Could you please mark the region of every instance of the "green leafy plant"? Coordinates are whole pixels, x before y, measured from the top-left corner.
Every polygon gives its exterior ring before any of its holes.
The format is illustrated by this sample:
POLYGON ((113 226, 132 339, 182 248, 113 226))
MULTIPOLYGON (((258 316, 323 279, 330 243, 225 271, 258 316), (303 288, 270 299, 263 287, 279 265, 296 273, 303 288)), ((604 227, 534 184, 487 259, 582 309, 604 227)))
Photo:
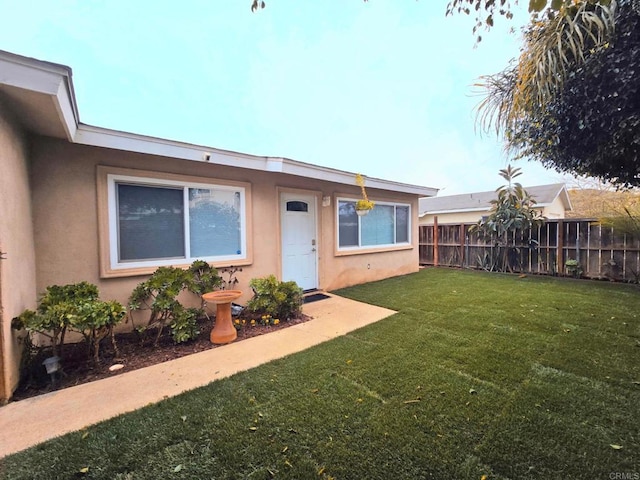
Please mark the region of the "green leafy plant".
MULTIPOLYGON (((506 169, 500 170, 500 175, 509 183, 497 189, 497 199, 491 201, 491 211, 487 218, 468 228, 470 233, 478 233, 480 237, 491 240, 495 244, 494 257, 489 260, 490 270, 496 269, 500 271, 513 271, 510 259, 518 251, 515 242, 516 238, 515 233, 519 232, 529 236, 531 243, 531 230, 543 224, 545 219, 541 215, 539 211, 535 209, 536 202, 519 183, 513 180, 522 174, 519 168, 513 168, 509 165, 506 169)), ((483 269, 487 263, 483 258, 483 269)))
POLYGON ((578 260, 574 259, 568 259, 565 263, 565 267, 568 274, 575 278, 580 278, 583 272, 582 268, 578 260))
POLYGON ((36 311, 26 310, 19 316, 13 319, 12 327, 17 330, 24 329, 28 332, 22 343, 29 348, 29 356, 34 354, 34 346, 38 343, 31 338, 37 334, 41 335, 49 339, 53 356, 63 356, 63 346, 66 332, 72 330, 81 333, 89 345, 89 354, 93 353, 93 359, 97 364, 99 357, 100 341, 110 335, 115 353, 119 352, 113 334, 113 327, 119 323, 125 317, 125 308, 117 301, 100 301, 97 286, 86 281, 75 284, 49 286, 40 301, 36 311))
POLYGON ((116 356, 120 356, 114 334, 114 327, 123 320, 126 314, 126 310, 124 306, 116 301, 107 301, 93 300, 79 305, 77 315, 72 324, 72 328, 80 332, 83 336, 93 357, 94 363, 99 363, 99 351, 101 341, 109 336, 116 356))
POLYGON ((177 299, 178 295, 190 285, 192 275, 189 271, 174 267, 159 267, 149 279, 137 285, 129 299, 129 307, 131 311, 142 310, 150 310, 150 315, 146 325, 137 327, 137 331, 142 333, 149 329, 156 329, 157 331, 154 342, 157 346, 164 327, 173 320, 176 314, 182 307, 177 299))
POLYGON ((254 296, 248 303, 246 308, 248 312, 256 313, 264 316, 269 315, 273 318, 282 319, 289 319, 294 317, 300 313, 303 301, 303 290, 293 281, 284 282, 278 281, 273 274, 263 278, 255 278, 250 281, 250 286, 254 292, 254 296))
POLYGON ((205 293, 219 288, 223 282, 216 269, 210 266, 205 261, 195 260, 187 270, 175 267, 159 267, 149 279, 137 285, 129 299, 129 307, 131 311, 142 310, 151 310, 147 324, 136 328, 140 333, 150 329, 157 329, 154 344, 157 345, 165 326, 169 325, 175 342, 180 343, 195 338, 199 332, 197 326, 197 318, 204 313, 201 302, 201 309, 187 309, 177 300, 180 293, 187 291, 199 296, 205 293))
POLYGON ((36 311, 27 309, 14 319, 14 324, 18 327, 22 327, 31 332, 38 333, 48 338, 51 343, 53 356, 61 356, 61 350, 67 330, 78 317, 80 305, 98 300, 98 291, 97 286, 86 282, 61 286, 55 285, 47 287, 46 292, 41 298, 36 311))
MULTIPOLYGON (((204 293, 210 292, 225 286, 222 278, 218 273, 217 269, 209 265, 206 261, 200 260, 195 260, 190 266, 188 270, 192 276, 187 287, 189 291, 201 297, 204 293)), ((201 298, 201 309, 208 318, 205 308, 205 301, 201 298)))
POLYGON ((177 343, 181 343, 186 342, 195 338, 199 335, 200 331, 197 320, 203 311, 195 308, 184 308, 181 305, 174 310, 172 320, 169 326, 173 340, 177 343))

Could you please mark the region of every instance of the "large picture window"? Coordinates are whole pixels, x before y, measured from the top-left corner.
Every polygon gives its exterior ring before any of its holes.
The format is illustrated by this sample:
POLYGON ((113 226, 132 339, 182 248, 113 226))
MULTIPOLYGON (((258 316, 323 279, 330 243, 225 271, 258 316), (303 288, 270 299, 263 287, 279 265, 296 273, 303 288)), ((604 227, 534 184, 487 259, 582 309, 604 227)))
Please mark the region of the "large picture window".
POLYGON ((212 262, 238 260, 246 258, 245 188, 236 186, 165 181, 161 179, 108 175, 109 204, 109 226, 111 269, 118 269, 170 265, 178 263, 190 263, 197 258, 212 262))
POLYGON ((338 248, 342 250, 400 245, 409 243, 410 235, 410 205, 400 204, 377 202, 374 208, 365 216, 359 216, 355 210, 356 200, 348 199, 338 199, 338 248))

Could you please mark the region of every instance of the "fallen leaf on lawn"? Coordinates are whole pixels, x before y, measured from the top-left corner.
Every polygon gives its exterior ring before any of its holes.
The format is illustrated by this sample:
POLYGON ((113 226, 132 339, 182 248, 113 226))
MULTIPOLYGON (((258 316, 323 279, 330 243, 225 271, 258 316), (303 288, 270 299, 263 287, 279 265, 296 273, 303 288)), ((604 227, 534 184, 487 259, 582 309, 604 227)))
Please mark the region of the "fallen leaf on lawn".
POLYGON ((187 418, 187 417, 188 416, 184 415, 179 418, 181 418, 183 422, 186 422, 187 418))
POLYGON ((564 329, 565 334, 566 333, 570 333, 572 331, 569 329, 564 329))
POLYGON ((632 381, 632 383, 636 385, 640 385, 640 381, 632 381))
POLYGON ((469 391, 470 394, 476 394, 478 393, 475 389, 471 388, 469 391))
POLYGON ((420 398, 416 398, 418 399, 407 400, 402 403, 407 404, 417 403, 421 401, 421 399, 420 398))
POLYGON ((256 431, 257 429, 257 427, 253 426, 248 428, 250 429, 248 430, 252 431, 256 431))
POLYGON ((282 452, 283 454, 287 452, 288 450, 288 446, 286 446, 281 450, 281 454, 282 452))
POLYGON ((79 473, 84 474, 88 473, 89 471, 89 467, 84 467, 79 470, 79 473))
POLYGON ((85 431, 82 436, 82 437, 80 438, 85 439, 89 436, 89 432, 87 431, 85 431))
POLYGON ((316 394, 317 392, 318 394, 319 390, 318 388, 314 388, 316 389, 312 389, 311 392, 312 393, 316 394))
POLYGON ((181 471, 183 467, 182 464, 180 464, 176 466, 173 470, 174 473, 177 473, 181 471))
POLYGON ((610 444, 610 446, 612 449, 619 450, 623 449, 623 446, 615 444, 610 444))
POLYGON ((321 467, 318 471, 318 475, 322 475, 325 471, 325 467, 321 467))
POLYGON ((263 414, 260 412, 258 412, 258 416, 261 418, 263 418, 263 414))
POLYGON ((352 362, 352 360, 350 359, 346 361, 347 364, 351 364, 352 362))
POLYGON ((287 460, 285 460, 284 464, 289 467, 292 468, 293 468, 293 465, 287 460))
POLYGON ((289 433, 296 434, 298 434, 298 431, 292 428, 290 428, 289 431, 289 433))

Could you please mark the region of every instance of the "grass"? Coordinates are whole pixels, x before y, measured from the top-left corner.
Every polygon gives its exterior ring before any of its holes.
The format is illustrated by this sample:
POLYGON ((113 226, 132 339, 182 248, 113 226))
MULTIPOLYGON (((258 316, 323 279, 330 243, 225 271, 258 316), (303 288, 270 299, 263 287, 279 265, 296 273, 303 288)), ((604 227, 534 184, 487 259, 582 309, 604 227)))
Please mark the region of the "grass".
POLYGON ((640 290, 634 286, 541 277, 525 277, 430 268, 416 274, 340 290, 341 295, 395 309, 398 314, 338 339, 121 417, 51 441, 0 461, 0 478, 217 479, 482 479, 607 479, 616 474, 640 473, 640 290))

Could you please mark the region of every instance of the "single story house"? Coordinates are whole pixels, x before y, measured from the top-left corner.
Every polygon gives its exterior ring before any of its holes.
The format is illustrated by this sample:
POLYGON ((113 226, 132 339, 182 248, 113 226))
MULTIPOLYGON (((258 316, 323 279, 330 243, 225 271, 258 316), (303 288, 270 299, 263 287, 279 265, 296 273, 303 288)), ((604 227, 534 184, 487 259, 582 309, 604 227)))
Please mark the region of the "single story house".
MULTIPOLYGON (((491 201, 497 199, 497 192, 493 191, 481 192, 425 198, 421 198, 419 202, 419 225, 434 225, 434 219, 437 218, 437 224, 474 224, 489 214, 491 207, 491 201)), ((572 210, 572 206, 566 186, 561 183, 555 184, 525 187, 526 191, 536 200, 536 208, 540 210, 542 215, 548 219, 564 219, 566 212, 572 210)))
POLYGON ((241 302, 249 299, 249 279, 274 274, 281 280, 295 280, 303 289, 329 290, 418 271, 418 198, 437 194, 437 189, 367 177, 367 194, 377 205, 366 217, 357 216, 354 206, 361 194, 353 173, 282 158, 250 155, 81 124, 69 67, 0 51, 0 268, 0 400, 10 398, 18 380, 19 350, 10 321, 27 308, 36 308, 38 295, 50 285, 88 281, 98 285, 102 299, 115 299, 125 304, 134 287, 161 265, 183 266, 202 258, 217 267, 241 266, 238 288, 246 292, 241 302))

